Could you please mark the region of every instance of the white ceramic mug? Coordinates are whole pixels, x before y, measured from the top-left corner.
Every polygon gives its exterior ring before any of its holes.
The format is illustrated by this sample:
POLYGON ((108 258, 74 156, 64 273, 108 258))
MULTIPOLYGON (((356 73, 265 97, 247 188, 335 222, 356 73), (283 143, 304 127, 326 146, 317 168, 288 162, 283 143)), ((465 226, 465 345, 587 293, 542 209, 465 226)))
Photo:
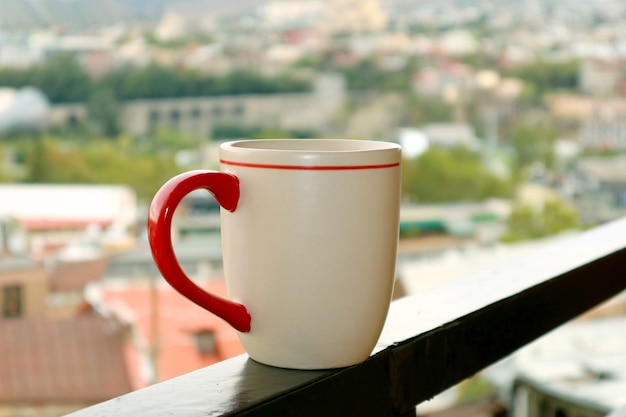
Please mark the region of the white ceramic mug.
POLYGON ((190 171, 174 177, 159 190, 151 204, 148 225, 149 239, 155 261, 165 279, 186 297, 224 319, 239 331, 240 340, 251 358, 262 363, 285 368, 314 369, 343 367, 361 362, 371 354, 382 329, 392 296, 397 252, 401 180, 400 166, 401 152, 398 144, 376 141, 316 139, 279 139, 275 140, 248 140, 223 143, 220 148, 221 171, 190 171), (187 277, 176 260, 171 241, 171 220, 174 211, 184 196, 200 187, 211 192, 221 206, 221 233, 225 279, 229 299, 219 298, 202 290, 187 277))

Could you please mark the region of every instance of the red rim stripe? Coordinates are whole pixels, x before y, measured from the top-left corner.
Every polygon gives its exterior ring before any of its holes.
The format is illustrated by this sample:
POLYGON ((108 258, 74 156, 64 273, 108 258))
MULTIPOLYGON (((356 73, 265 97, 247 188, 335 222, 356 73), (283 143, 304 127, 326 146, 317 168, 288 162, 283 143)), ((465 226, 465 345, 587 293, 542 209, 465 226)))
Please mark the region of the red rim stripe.
POLYGON ((400 165, 400 162, 387 164, 365 165, 328 166, 316 165, 311 166, 299 165, 286 165, 268 164, 250 163, 230 161, 222 159, 220 161, 222 164, 252 168, 275 169, 290 170, 315 170, 319 171, 342 170, 378 169, 396 167, 400 165))

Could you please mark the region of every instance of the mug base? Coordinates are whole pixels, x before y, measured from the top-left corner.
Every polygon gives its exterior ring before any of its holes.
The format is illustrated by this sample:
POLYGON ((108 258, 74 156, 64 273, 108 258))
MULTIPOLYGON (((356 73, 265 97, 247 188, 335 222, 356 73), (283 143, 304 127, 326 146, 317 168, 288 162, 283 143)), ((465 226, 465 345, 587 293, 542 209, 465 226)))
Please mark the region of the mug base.
POLYGON ((295 370, 311 371, 322 370, 329 370, 346 368, 352 366, 357 365, 365 361, 368 357, 354 361, 337 361, 331 362, 329 361, 321 362, 313 360, 309 360, 293 361, 276 359, 272 360, 266 360, 249 355, 248 355, 251 360, 257 363, 275 368, 295 370))

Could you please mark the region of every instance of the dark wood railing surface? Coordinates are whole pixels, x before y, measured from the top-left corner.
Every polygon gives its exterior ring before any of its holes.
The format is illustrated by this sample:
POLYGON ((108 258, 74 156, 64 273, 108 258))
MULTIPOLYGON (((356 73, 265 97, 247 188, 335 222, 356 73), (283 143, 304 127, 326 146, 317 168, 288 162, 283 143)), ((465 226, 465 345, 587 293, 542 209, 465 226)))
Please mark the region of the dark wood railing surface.
POLYGON ((416 405, 483 369, 544 334, 626 289, 626 219, 616 221, 554 244, 548 248, 499 266, 397 301, 392 303, 386 324, 373 355, 362 364, 338 370, 300 371, 274 368, 257 363, 243 355, 73 413, 71 417, 122 416, 164 416, 197 417, 228 415, 255 416, 391 416, 414 415, 416 405))

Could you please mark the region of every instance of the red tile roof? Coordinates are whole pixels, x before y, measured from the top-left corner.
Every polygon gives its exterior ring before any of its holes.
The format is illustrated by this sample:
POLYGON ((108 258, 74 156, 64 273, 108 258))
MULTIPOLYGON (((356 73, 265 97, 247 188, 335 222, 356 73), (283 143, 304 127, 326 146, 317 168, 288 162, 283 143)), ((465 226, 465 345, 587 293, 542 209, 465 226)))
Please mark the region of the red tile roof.
MULTIPOLYGON (((147 282, 126 285, 123 287, 105 286, 101 288, 102 304, 120 317, 125 317, 133 322, 144 346, 150 346, 153 340, 152 312, 156 311, 159 318, 158 325, 158 363, 157 372, 158 380, 161 381, 204 367, 216 362, 244 353, 244 349, 238 339, 237 334, 227 323, 189 301, 163 282, 159 283, 157 295, 158 305, 153 311, 151 289, 147 282), (206 330, 213 331, 216 342, 216 354, 202 355, 195 344, 195 333, 206 330)), ((200 286, 215 294, 225 296, 225 285, 223 281, 209 281, 200 286)))
POLYGON ((118 396, 132 390, 126 362, 124 330, 113 321, 99 317, 81 317, 71 319, 57 320, 28 318, 0 320, 0 403, 22 404, 35 402, 62 403, 96 403, 118 396))

